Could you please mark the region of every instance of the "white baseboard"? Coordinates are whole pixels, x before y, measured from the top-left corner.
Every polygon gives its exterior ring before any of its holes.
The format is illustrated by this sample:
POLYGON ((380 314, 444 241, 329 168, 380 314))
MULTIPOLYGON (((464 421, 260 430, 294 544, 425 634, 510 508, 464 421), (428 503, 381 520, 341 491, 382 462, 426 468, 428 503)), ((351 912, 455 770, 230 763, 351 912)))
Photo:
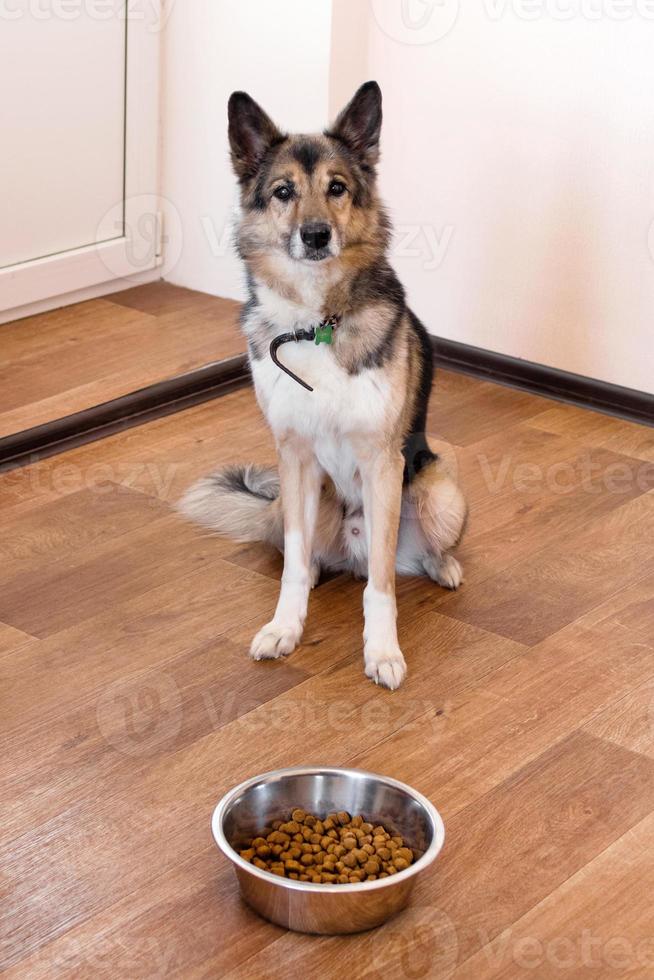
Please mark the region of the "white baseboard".
POLYGON ((136 286, 161 279, 161 271, 158 267, 147 271, 124 278, 113 279, 109 281, 69 292, 0 312, 0 325, 34 315, 84 301, 101 297, 136 286))

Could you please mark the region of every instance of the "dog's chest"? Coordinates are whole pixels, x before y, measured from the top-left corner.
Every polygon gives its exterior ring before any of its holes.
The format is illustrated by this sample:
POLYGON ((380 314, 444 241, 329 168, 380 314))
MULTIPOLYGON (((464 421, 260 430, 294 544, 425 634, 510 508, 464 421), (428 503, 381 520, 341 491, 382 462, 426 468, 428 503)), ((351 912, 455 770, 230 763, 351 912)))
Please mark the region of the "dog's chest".
POLYGON ((386 428, 390 393, 382 372, 372 369, 350 374, 340 366, 330 345, 299 341, 282 345, 278 350, 278 357, 286 366, 314 389, 309 392, 277 367, 268 355, 252 362, 251 367, 258 399, 271 429, 278 436, 292 430, 309 440, 322 467, 331 477, 343 497, 351 502, 360 503, 360 483, 355 445, 361 438, 371 443, 381 438, 386 428))

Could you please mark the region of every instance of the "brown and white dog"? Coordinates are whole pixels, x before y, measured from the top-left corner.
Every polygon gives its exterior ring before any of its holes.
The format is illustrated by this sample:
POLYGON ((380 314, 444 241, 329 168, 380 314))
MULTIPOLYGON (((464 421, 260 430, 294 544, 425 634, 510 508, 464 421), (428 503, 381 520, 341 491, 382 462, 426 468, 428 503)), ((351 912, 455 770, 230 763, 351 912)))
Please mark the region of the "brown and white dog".
POLYGON ((236 244, 247 271, 249 298, 241 314, 257 398, 277 443, 279 471, 246 464, 225 469, 193 485, 180 503, 183 512, 200 523, 241 541, 266 540, 284 552, 284 567, 279 599, 273 619, 254 636, 250 653, 256 659, 287 656, 301 640, 310 591, 323 568, 350 572, 368 579, 364 592, 364 657, 366 674, 376 682, 397 689, 407 670, 397 639, 395 574, 425 574, 448 589, 459 586, 462 569, 450 552, 462 535, 467 511, 463 495, 425 439, 426 412, 432 380, 432 352, 426 329, 406 305, 404 291, 386 258, 390 232, 389 222, 377 195, 376 174, 382 113, 379 85, 364 83, 330 129, 321 135, 285 135, 247 94, 236 91, 229 100, 229 136, 233 166, 240 184, 241 208, 236 244), (275 364, 269 353, 271 341, 282 333, 312 332, 331 318, 335 324, 331 343, 289 342, 279 351, 282 363, 314 390, 309 390, 275 364))

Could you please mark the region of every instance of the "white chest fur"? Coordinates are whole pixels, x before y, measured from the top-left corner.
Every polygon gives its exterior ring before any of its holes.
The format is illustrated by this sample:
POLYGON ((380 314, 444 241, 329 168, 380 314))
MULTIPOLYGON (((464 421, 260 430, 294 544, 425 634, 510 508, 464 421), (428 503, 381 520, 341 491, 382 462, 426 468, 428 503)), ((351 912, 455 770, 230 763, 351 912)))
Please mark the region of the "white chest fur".
POLYGON ((389 401, 387 386, 377 370, 366 370, 352 376, 340 367, 328 345, 316 345, 308 341, 283 345, 278 352, 279 358, 296 374, 314 388, 309 392, 278 368, 268 356, 252 363, 252 371, 259 403, 275 436, 293 430, 309 440, 323 468, 331 476, 343 497, 353 503, 360 504, 356 455, 352 437, 368 437, 371 441, 384 432, 389 401))
MULTIPOLYGON (((330 475, 342 496, 348 501, 359 506, 361 501, 354 436, 373 441, 381 436, 389 423, 390 391, 384 372, 377 369, 367 369, 352 375, 340 366, 330 345, 300 341, 283 344, 278 351, 278 358, 315 390, 308 391, 278 368, 267 354, 251 363, 257 397, 273 433, 278 436, 292 430, 309 440, 324 470, 330 475)), ((274 325, 274 330, 280 332, 315 325, 320 321, 320 313, 287 302, 271 294, 259 297, 264 302, 258 311, 262 319, 274 325)))

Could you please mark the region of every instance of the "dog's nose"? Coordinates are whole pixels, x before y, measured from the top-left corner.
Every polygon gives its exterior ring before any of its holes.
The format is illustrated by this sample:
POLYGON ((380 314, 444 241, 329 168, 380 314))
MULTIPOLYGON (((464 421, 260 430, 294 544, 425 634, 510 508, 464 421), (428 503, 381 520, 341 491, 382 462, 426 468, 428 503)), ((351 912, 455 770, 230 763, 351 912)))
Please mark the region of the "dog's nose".
POLYGON ((328 223, 320 222, 307 222, 301 226, 300 232, 303 243, 309 247, 318 250, 323 249, 329 243, 331 236, 331 228, 328 223))

